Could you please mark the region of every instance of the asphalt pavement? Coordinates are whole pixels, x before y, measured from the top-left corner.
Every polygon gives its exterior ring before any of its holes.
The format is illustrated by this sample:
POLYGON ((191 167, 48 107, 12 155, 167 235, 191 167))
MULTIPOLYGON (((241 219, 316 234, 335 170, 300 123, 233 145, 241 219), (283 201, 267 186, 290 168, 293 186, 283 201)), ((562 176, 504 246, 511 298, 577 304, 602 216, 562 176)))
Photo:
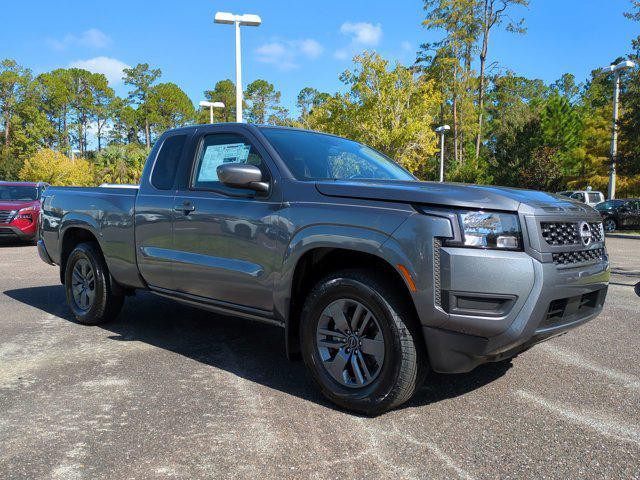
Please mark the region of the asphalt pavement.
POLYGON ((0 243, 0 479, 42 479, 347 478, 488 478, 640 478, 640 299, 633 290, 640 277, 640 241, 610 238, 606 240, 614 272, 603 315, 583 327, 538 346, 508 364, 488 364, 466 375, 433 376, 415 398, 402 408, 373 419, 338 410, 317 392, 302 364, 286 361, 282 331, 276 327, 213 315, 144 293, 128 299, 118 322, 100 327, 86 327, 73 322, 67 310, 57 268, 41 263, 33 246, 0 243))

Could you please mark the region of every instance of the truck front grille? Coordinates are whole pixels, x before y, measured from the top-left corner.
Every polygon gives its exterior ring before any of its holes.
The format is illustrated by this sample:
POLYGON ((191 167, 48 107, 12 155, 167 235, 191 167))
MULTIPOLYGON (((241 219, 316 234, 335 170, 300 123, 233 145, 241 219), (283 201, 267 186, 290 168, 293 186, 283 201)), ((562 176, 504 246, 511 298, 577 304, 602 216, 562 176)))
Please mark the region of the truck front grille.
MULTIPOLYGON (((548 245, 555 246, 566 246, 579 245, 581 241, 578 222, 540 222, 542 236, 548 245)), ((591 229, 592 240, 595 243, 604 241, 602 222, 588 222, 591 229)))
POLYGON ((5 224, 10 222, 15 213, 15 211, 9 210, 0 210, 0 224, 5 224))
POLYGON ((605 252, 604 248, 596 248, 598 249, 576 251, 556 253, 553 254, 553 262, 557 265, 568 265, 575 264, 597 260, 603 260, 605 252))
POLYGON ((603 226, 602 222, 590 222, 589 224, 591 228, 593 242, 602 242, 604 239, 604 233, 603 226))
POLYGON ((580 237, 577 223, 549 222, 541 222, 542 236, 549 245, 561 246, 576 245, 580 243, 580 237))

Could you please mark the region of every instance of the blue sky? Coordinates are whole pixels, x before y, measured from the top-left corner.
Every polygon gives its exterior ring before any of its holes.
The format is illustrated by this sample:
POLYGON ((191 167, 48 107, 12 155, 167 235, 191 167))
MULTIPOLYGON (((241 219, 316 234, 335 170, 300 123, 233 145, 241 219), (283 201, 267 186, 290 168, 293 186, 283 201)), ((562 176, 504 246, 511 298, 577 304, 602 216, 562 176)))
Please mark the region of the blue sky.
MULTIPOLYGON (((331 93, 340 88, 339 74, 350 65, 352 55, 364 49, 375 49, 384 56, 407 64, 413 61, 419 43, 438 39, 438 33, 425 31, 420 25, 424 16, 421 0, 403 0, 389 2, 384 0, 262 1, 212 0, 168 1, 112 0, 106 2, 58 1, 9 1, 2 7, 5 20, 0 31, 0 58, 12 58, 38 73, 55 68, 73 65, 107 73, 118 93, 123 94, 127 91, 117 80, 121 67, 144 62, 163 70, 162 81, 176 82, 196 102, 202 98, 202 91, 211 88, 217 80, 234 77, 233 27, 213 24, 213 12, 259 13, 264 23, 259 28, 247 27, 242 30, 244 85, 257 78, 268 79, 282 92, 285 105, 291 108, 300 89, 308 85, 331 93)), ((624 18, 622 12, 629 9, 630 0, 531 0, 529 9, 513 9, 513 17, 525 16, 528 31, 524 36, 498 31, 491 37, 489 61, 522 75, 551 82, 567 71, 583 81, 591 70, 629 52, 631 39, 638 34, 638 25, 624 18)))

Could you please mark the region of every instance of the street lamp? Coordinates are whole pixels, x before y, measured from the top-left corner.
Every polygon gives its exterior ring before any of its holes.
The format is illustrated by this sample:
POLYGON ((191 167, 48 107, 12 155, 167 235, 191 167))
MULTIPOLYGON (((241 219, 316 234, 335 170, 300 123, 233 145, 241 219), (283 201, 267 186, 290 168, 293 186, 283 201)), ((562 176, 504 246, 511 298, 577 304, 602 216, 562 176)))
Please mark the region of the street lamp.
POLYGON ((213 124, 213 108, 225 108, 225 104, 222 102, 218 102, 200 101, 198 106, 204 107, 208 107, 209 108, 210 116, 210 123, 213 124))
POLYGON ((615 65, 610 65, 601 69, 602 74, 614 73, 615 77, 614 86, 613 111, 613 120, 611 144, 611 152, 610 150, 611 159, 610 176, 608 194, 608 199, 611 200, 615 198, 616 182, 616 168, 617 146, 617 127, 620 84, 620 72, 627 68, 632 68, 636 66, 634 62, 629 60, 625 60, 615 65))
POLYGON ((241 70, 241 51, 240 26, 259 26, 261 23, 261 18, 257 15, 250 14, 236 15, 225 12, 216 12, 214 19, 215 23, 235 25, 235 35, 236 43, 235 47, 236 59, 236 122, 243 122, 242 113, 242 93, 241 70))
POLYGON ((446 132, 450 130, 450 126, 445 124, 435 129, 435 132, 440 133, 441 137, 440 162, 440 182, 444 182, 444 137, 446 132))

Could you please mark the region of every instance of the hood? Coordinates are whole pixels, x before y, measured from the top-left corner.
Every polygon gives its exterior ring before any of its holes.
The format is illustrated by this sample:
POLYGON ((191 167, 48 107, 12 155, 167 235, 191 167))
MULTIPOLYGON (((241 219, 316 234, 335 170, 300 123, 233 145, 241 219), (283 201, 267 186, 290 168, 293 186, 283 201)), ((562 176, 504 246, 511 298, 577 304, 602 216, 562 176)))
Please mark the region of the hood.
POLYGON ((19 210, 23 208, 30 207, 35 205, 39 205, 39 200, 27 201, 18 201, 4 200, 0 200, 0 210, 19 210))
POLYGON ((357 198, 395 202, 477 209, 488 209, 510 211, 518 211, 522 205, 526 205, 530 211, 558 212, 566 210, 593 211, 590 207, 566 197, 544 192, 512 188, 466 184, 410 181, 366 180, 317 181, 316 188, 321 194, 334 197, 357 198))

